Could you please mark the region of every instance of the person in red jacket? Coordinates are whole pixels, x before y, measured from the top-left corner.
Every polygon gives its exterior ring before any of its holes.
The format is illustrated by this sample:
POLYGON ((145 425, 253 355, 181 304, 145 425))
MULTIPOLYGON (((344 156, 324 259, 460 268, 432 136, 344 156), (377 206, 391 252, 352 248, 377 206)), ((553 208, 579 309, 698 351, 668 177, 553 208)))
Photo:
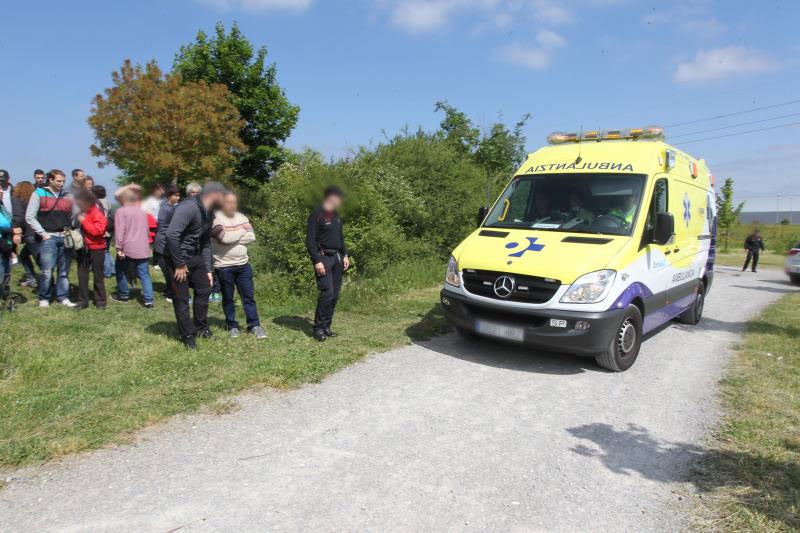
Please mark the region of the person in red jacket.
POLYGON ((106 295, 104 269, 106 242, 105 236, 108 226, 108 221, 106 216, 98 206, 96 197, 88 191, 79 191, 76 195, 75 201, 79 210, 77 220, 80 224, 84 242, 84 246, 78 253, 78 268, 79 294, 78 309, 86 309, 89 304, 89 294, 88 285, 90 270, 93 275, 94 303, 96 307, 102 310, 106 309, 106 295))

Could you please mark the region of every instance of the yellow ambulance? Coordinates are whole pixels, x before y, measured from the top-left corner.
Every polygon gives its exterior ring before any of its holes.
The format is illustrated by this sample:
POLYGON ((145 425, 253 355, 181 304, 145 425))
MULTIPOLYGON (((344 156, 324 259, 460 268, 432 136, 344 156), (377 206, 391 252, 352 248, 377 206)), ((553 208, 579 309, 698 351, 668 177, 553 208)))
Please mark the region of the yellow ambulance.
POLYGON ((654 127, 577 133, 554 133, 548 137, 548 145, 531 154, 493 205, 479 213, 479 227, 452 252, 440 298, 449 319, 464 337, 480 336, 525 344, 549 350, 594 356, 600 366, 613 371, 626 371, 636 360, 643 337, 675 318, 694 325, 702 319, 704 301, 712 282, 716 240, 714 180, 705 163, 665 143, 662 128, 654 127))

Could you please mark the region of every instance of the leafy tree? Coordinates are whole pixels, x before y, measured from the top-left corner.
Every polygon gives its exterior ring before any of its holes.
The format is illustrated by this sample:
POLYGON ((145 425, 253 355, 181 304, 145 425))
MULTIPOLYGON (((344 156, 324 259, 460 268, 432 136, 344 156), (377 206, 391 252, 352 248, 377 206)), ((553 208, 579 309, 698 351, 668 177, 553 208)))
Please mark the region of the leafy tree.
POLYGON ((740 215, 744 206, 744 202, 740 202, 738 205, 734 205, 734 201, 733 178, 727 178, 719 193, 716 198, 717 216, 717 225, 722 235, 724 245, 723 249, 727 252, 729 248, 729 243, 730 231, 738 224, 740 215))
POLYGON ((209 177, 223 179, 231 174, 239 153, 246 148, 235 133, 243 126, 237 110, 230 102, 228 89, 223 85, 200 82, 184 82, 179 75, 164 75, 155 62, 134 66, 127 59, 119 71, 112 73, 113 86, 95 97, 88 122, 94 130, 97 143, 91 146, 92 155, 101 159, 98 166, 112 164, 121 170, 120 183, 126 183, 135 181, 145 186, 161 182, 174 182, 180 184, 196 179, 209 177))
POLYGON ((296 125, 300 108, 288 102, 283 89, 277 84, 277 73, 275 64, 266 64, 267 50, 264 46, 256 50, 234 23, 228 34, 220 21, 215 28, 215 36, 209 38, 203 31, 199 32, 194 43, 182 47, 174 60, 173 71, 182 75, 185 80, 192 81, 203 80, 209 83, 220 83, 226 85, 231 93, 231 99, 245 122, 238 131, 242 141, 247 147, 237 164, 233 180, 252 189, 267 181, 277 168, 287 160, 287 151, 282 145, 296 125))

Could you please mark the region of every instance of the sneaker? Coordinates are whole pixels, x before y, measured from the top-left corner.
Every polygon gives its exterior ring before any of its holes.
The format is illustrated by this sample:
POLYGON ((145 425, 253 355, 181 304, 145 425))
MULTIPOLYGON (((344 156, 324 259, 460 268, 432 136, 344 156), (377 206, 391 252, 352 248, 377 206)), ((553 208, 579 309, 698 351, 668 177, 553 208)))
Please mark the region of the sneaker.
POLYGON ((313 337, 318 341, 321 342, 326 341, 327 337, 323 331, 319 330, 315 330, 313 333, 313 337))
POLYGON ((173 303, 173 301, 171 297, 166 297, 164 298, 167 303, 173 303))
POLYGON ((268 337, 267 336, 264 330, 261 326, 254 326, 248 330, 249 333, 255 335, 257 339, 265 339, 268 337))
POLYGON ((337 334, 329 328, 328 328, 324 330, 325 337, 326 336, 332 338, 337 336, 337 334))
POLYGON ((68 308, 74 308, 78 305, 72 302, 67 298, 66 298, 59 301, 60 304, 68 308))
POLYGON ((206 339, 213 337, 213 333, 208 328, 196 334, 200 337, 206 339))
POLYGON ((39 304, 38 307, 43 308, 51 307, 50 306, 50 304, 48 300, 39 300, 39 304))
POLYGON ((84 310, 88 308, 89 306, 88 302, 79 302, 75 307, 76 310, 84 310))
POLYGON ((197 349, 196 342, 194 337, 190 337, 188 338, 182 340, 182 341, 187 350, 191 351, 195 351, 197 349))
POLYGON ((235 328, 230 328, 228 332, 229 333, 229 337, 233 338, 237 338, 240 336, 240 332, 239 329, 234 327, 235 328))
POLYGON ((115 302, 120 303, 127 303, 130 301, 129 297, 123 297, 118 294, 118 293, 115 292, 110 295, 110 299, 115 302))
POLYGON ((144 307, 149 310, 153 310, 154 308, 154 303, 152 302, 146 302, 145 304, 144 302, 144 307))
POLYGON ((222 302, 222 298, 220 293, 212 293, 209 299, 210 304, 211 303, 220 303, 222 302))

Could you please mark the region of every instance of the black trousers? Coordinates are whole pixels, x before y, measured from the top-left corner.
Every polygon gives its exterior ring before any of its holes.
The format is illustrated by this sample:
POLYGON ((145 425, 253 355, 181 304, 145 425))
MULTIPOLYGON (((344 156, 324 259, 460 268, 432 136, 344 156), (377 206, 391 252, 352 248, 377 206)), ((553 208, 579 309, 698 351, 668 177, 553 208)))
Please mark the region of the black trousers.
POLYGON ((105 249, 95 250, 84 250, 79 251, 77 255, 78 295, 78 305, 83 306, 88 305, 89 299, 89 275, 92 274, 93 278, 93 296, 96 307, 100 308, 106 306, 107 299, 105 285, 104 269, 105 255, 105 249))
POLYGON ((743 271, 747 269, 752 259, 752 270, 754 273, 757 269, 757 263, 758 265, 760 250, 748 250, 747 256, 744 265, 742 269, 743 271))
POLYGON ((341 254, 332 256, 324 255, 322 261, 325 266, 326 272, 324 276, 317 275, 317 285, 319 292, 315 315, 314 331, 322 331, 328 329, 331 325, 342 282, 343 267, 341 254))
POLYGON ((168 275, 169 263, 166 255, 154 251, 153 258, 156 265, 160 268, 165 280, 165 290, 164 295, 171 299, 175 298, 172 289, 172 281, 175 280, 168 275))
POLYGON ((175 267, 171 259, 167 258, 161 267, 167 280, 169 280, 170 286, 173 296, 173 306, 181 339, 185 341, 194 337, 208 328, 208 310, 211 288, 208 277, 208 272, 203 257, 198 255, 190 258, 187 263, 188 270, 186 278, 183 282, 177 282, 174 277, 175 267), (194 289, 194 296, 192 306, 192 317, 189 309, 190 289, 194 289))

